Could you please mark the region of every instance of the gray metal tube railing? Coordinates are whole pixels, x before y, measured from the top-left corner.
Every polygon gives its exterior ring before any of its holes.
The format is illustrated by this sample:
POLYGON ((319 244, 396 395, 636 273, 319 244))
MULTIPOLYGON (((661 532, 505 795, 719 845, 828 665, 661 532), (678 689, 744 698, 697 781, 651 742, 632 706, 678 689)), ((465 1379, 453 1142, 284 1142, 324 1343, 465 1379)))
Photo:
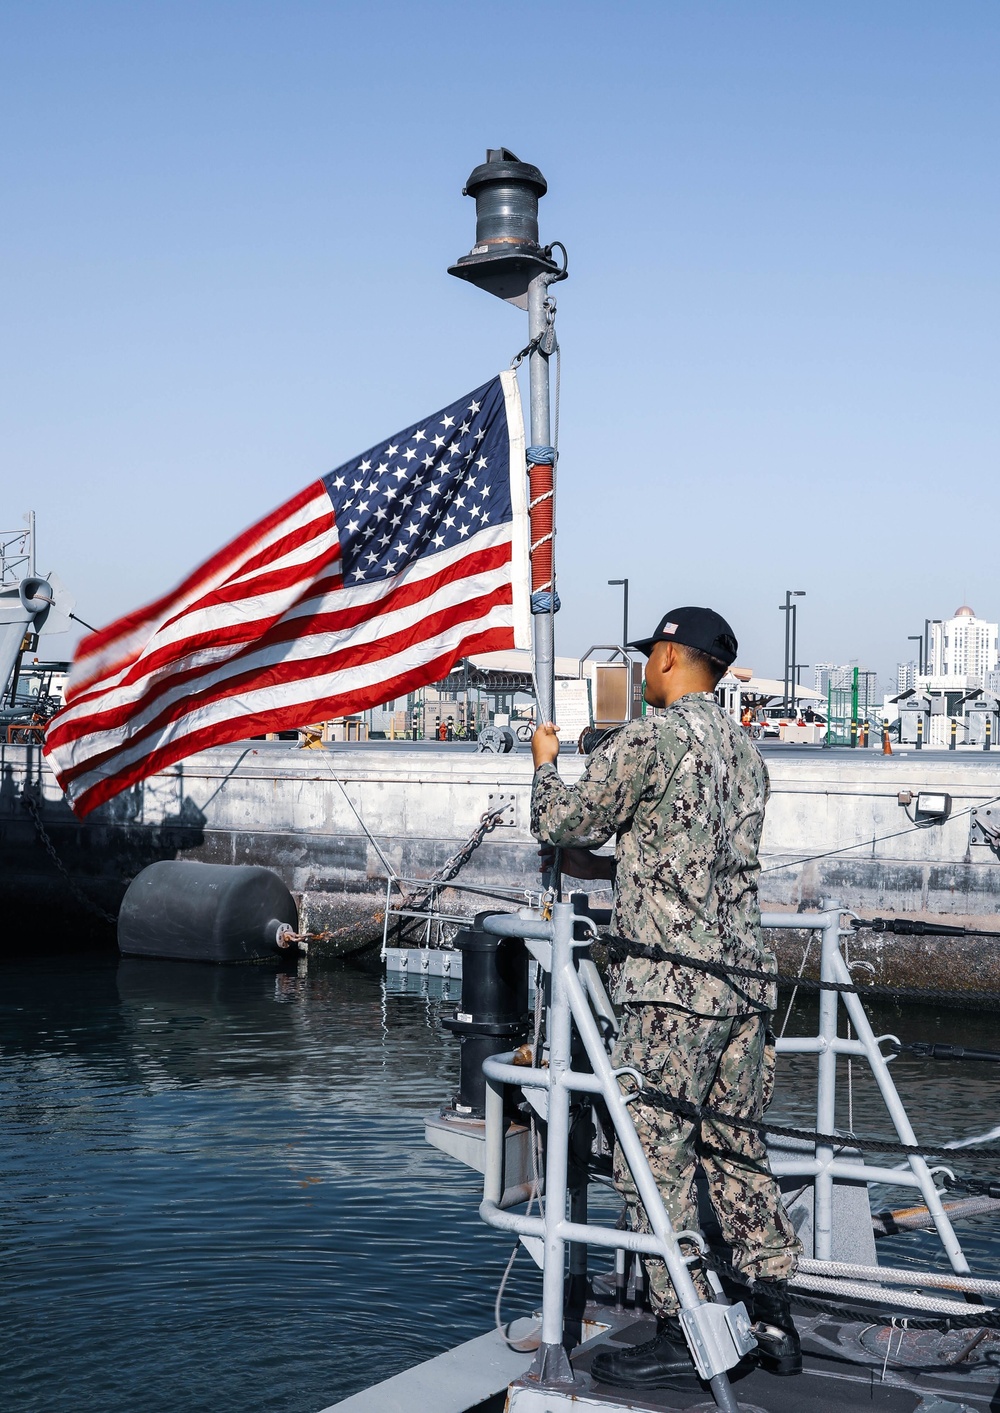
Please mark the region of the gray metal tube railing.
MULTIPOLYGON (((528 913, 485 917, 484 929, 497 935, 522 937, 551 978, 547 1068, 514 1066, 510 1054, 486 1059, 486 1161, 481 1215, 493 1227, 542 1240, 544 1247, 542 1332, 534 1372, 541 1387, 565 1387, 575 1380, 562 1344, 565 1244, 581 1253, 588 1243, 656 1256, 664 1260, 681 1307, 681 1321, 699 1374, 709 1380, 718 1405, 728 1413, 738 1410, 726 1373, 753 1344, 744 1308, 701 1303, 637 1134, 619 1080, 631 1071, 614 1071, 597 1020, 606 1026, 615 1019, 598 977, 585 959, 579 976, 573 962, 574 923, 583 922, 568 904, 555 904, 551 923, 528 913), (652 1233, 624 1231, 567 1219, 570 1096, 573 1092, 603 1096, 652 1233), (545 1216, 531 1217, 505 1209, 503 1087, 507 1084, 548 1090, 545 1216), (574 1022, 592 1068, 592 1073, 571 1070, 571 1031, 574 1022)), ((857 994, 822 991, 818 1035, 777 1040, 778 1052, 817 1055, 816 1131, 835 1135, 837 1056, 866 1058, 901 1142, 917 1143, 882 1052, 876 1037, 857 994), (841 994, 858 1038, 849 1040, 836 1035, 841 994)), ((814 1254, 819 1262, 831 1262, 834 1179, 915 1187, 921 1192, 955 1272, 967 1275, 969 1268, 925 1160, 912 1154, 901 1168, 868 1165, 853 1154, 841 1158, 831 1144, 817 1144, 810 1154, 775 1154, 770 1165, 776 1176, 808 1176, 814 1183, 814 1254)), ((763 914, 764 929, 821 930, 821 979, 850 985, 851 977, 840 948, 840 908, 830 905, 820 914, 763 914)), ((528 1199, 531 1185, 517 1189, 528 1199)), ((572 1216, 586 1211, 578 1202, 572 1216)))
MULTIPOLYGON (((820 992, 818 1036, 777 1041, 777 1053, 816 1053, 818 1057, 816 1128, 821 1133, 835 1133, 837 1055, 858 1055, 867 1059, 900 1142, 914 1145, 918 1142, 858 993, 828 990, 820 992), (838 1009, 841 998, 857 1035, 855 1042, 837 1036, 838 1009)), ((956 1274, 968 1274, 970 1269, 925 1159, 912 1154, 903 1169, 873 1168, 852 1158, 840 1158, 830 1146, 816 1145, 815 1158, 775 1157, 770 1164, 776 1176, 811 1176, 814 1181, 814 1256, 820 1260, 832 1260, 833 1216, 833 1186, 835 1178, 868 1182, 886 1182, 919 1189, 934 1221, 941 1243, 956 1274)), ((829 907, 820 914, 762 913, 761 924, 764 929, 821 929, 821 980, 850 986, 852 979, 840 948, 840 908, 829 907)), ((850 1135, 844 1135, 845 1146, 850 1146, 850 1135)))
MULTIPOLYGON (((485 1060, 483 1067, 487 1079, 485 1180, 481 1215, 491 1226, 542 1239, 544 1246, 542 1332, 534 1372, 542 1386, 557 1387, 573 1383, 574 1377, 562 1346, 565 1243, 594 1244, 657 1255, 664 1261, 681 1306, 681 1320, 698 1372, 709 1381, 718 1406, 727 1413, 739 1413, 726 1373, 753 1344, 745 1309, 701 1302, 639 1140, 585 989, 573 965, 573 929, 576 918, 571 904, 555 904, 552 924, 505 915, 483 919, 484 930, 500 935, 527 935, 522 924, 530 923, 530 937, 550 944, 551 1002, 548 1033, 548 1069, 514 1067, 506 1055, 485 1060), (607 1105, 624 1155, 650 1223, 651 1236, 567 1220, 570 1095, 572 1091, 601 1094, 607 1105), (548 1089, 545 1217, 529 1217, 502 1209, 504 1132, 502 1090, 504 1082, 548 1089), (571 1070, 571 1034, 574 1021, 594 1073, 588 1074, 571 1070)), ((543 948, 531 949, 544 960, 543 948)))

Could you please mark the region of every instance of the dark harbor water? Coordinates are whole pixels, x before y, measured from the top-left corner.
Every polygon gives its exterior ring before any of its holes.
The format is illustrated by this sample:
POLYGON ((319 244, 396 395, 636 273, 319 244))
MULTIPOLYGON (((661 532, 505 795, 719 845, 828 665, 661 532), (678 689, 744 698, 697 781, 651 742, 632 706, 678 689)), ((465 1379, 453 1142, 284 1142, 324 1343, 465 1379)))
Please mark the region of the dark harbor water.
MULTIPOLYGON (((448 1098, 457 1078, 457 1044, 439 1028, 439 1015, 454 1006, 439 982, 386 984, 378 971, 344 967, 295 972, 108 959, 52 957, 0 968, 0 1241, 4 1311, 0 1327, 0 1406, 5 1413, 316 1412, 359 1388, 488 1329, 510 1242, 478 1219, 479 1179, 424 1144, 422 1116, 448 1098)), ((1000 1122, 999 1067, 899 1059, 894 1071, 922 1142, 983 1132, 1000 1122)), ((913 1010, 879 1014, 877 1027, 900 1036, 998 1048, 1000 1028, 993 1013, 913 1010)), ((813 1065, 804 1060, 782 1065, 773 1115, 811 1125, 813 1065)), ((995 1276, 1000 1265, 1000 1223, 982 1219, 959 1228, 975 1271, 995 1276)), ((528 1313, 540 1297, 538 1273, 522 1252, 508 1288, 504 1313, 528 1313)), ((879 1098, 855 1068, 853 1122, 860 1133, 889 1133, 879 1098)), ((940 1259, 933 1236, 894 1237, 880 1248, 883 1260, 940 1259)), ((1000 1172, 1000 1148, 958 1153, 955 1169, 982 1175, 1000 1172)), ((793 1014, 790 1032, 811 1026, 809 1005, 793 1014)))

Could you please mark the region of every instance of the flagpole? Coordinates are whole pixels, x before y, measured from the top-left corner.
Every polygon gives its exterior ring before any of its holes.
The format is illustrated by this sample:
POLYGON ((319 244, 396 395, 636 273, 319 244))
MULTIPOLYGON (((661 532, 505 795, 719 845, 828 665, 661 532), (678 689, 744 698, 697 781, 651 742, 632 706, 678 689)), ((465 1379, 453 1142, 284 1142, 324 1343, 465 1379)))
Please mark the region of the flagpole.
POLYGON ((486 161, 472 171, 463 192, 476 200, 476 245, 448 271, 528 313, 529 405, 529 445, 527 449, 530 525, 530 583, 533 624, 533 669, 537 722, 554 720, 554 613, 558 608, 554 569, 554 482, 555 452, 551 445, 549 357, 555 346, 548 286, 566 277, 566 262, 560 266, 551 254, 560 242, 545 247, 539 243, 538 201, 548 188, 540 169, 517 158, 508 148, 488 149, 486 161))
MULTIPOLYGON (((530 503, 533 508, 531 528, 532 554, 531 575, 533 636, 533 667, 536 695, 536 718, 539 723, 555 720, 554 691, 554 611, 544 595, 555 595, 555 580, 553 502, 554 457, 547 463, 542 461, 531 464, 529 469, 530 503), (546 544, 541 542, 540 530, 550 536, 546 544)), ((543 271, 532 279, 527 289, 529 337, 529 395, 530 451, 537 453, 551 448, 549 354, 539 345, 548 325, 546 304, 551 276, 543 271)))

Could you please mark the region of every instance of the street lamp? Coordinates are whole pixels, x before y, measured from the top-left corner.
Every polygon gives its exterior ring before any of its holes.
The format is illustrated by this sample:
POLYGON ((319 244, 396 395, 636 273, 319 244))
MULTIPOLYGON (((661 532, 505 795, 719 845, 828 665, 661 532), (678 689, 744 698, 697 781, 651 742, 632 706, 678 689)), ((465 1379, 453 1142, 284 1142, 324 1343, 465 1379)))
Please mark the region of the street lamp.
POLYGON ((796 621, 797 605, 793 605, 791 601, 793 597, 805 596, 806 591, 785 591, 785 605, 779 606, 779 611, 786 613, 785 628, 784 689, 783 710, 788 711, 791 696, 794 691, 794 670, 796 621))
POLYGON ((924 647, 924 634, 917 635, 908 635, 907 641, 916 641, 918 644, 918 653, 919 675, 923 676, 925 670, 924 647))
POLYGON ((622 648, 628 645, 628 586, 629 582, 628 578, 607 581, 609 586, 623 586, 623 627, 622 648))

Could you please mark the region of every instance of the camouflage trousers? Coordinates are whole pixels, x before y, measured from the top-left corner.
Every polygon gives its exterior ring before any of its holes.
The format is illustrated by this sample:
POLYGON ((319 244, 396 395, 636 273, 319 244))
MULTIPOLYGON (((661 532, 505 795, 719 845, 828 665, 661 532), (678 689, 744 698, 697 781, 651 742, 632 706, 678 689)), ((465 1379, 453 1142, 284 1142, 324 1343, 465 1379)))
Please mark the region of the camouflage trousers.
MULTIPOLYGON (((706 1175, 711 1203, 736 1268, 752 1277, 785 1278, 794 1273, 801 1247, 784 1209, 760 1136, 706 1120, 699 1126, 636 1097, 628 1106, 674 1230, 699 1228, 695 1178, 698 1165, 706 1175)), ((768 1043, 764 1017, 758 1014, 716 1018, 697 1017, 666 1004, 645 1003, 627 1007, 613 1054, 614 1066, 634 1066, 650 1085, 670 1095, 746 1118, 760 1119, 771 1097, 775 1051, 768 1043)), ((672 1314, 680 1307, 662 1260, 649 1256, 645 1260, 651 1302, 657 1314, 672 1314)), ((647 1232, 651 1229, 618 1145, 614 1157, 615 1184, 629 1208, 630 1227, 647 1232)), ((691 1272, 702 1298, 711 1298, 704 1274, 695 1267, 691 1272)), ((630 1089, 628 1078, 623 1076, 623 1089, 630 1089)))

